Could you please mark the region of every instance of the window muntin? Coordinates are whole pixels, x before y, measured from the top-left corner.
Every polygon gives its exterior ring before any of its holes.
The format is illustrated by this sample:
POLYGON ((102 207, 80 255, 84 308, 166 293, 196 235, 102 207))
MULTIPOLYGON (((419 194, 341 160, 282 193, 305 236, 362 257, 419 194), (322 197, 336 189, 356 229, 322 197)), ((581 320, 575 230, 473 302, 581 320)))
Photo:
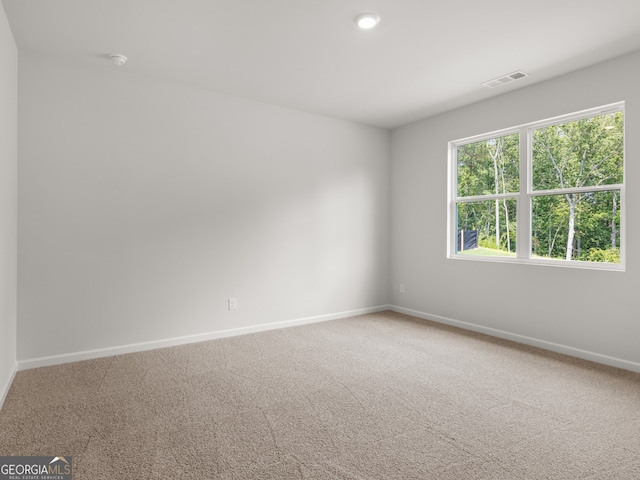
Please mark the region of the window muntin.
POLYGON ((595 268, 624 269, 624 104, 620 103, 507 130, 495 135, 490 134, 450 143, 449 257, 459 258, 567 265, 595 268), (477 247, 467 242, 461 246, 461 235, 467 239, 476 233, 477 247))

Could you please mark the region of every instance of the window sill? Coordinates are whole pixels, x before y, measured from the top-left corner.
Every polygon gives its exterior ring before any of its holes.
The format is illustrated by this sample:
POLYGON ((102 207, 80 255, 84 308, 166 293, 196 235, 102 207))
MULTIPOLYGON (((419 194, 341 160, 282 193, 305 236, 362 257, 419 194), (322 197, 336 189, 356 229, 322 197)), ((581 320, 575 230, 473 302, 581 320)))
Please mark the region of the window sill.
POLYGON ((550 259, 529 259, 513 257, 493 257, 466 255, 449 255, 447 259, 459 261, 484 262, 497 263, 513 264, 532 265, 549 267, 570 268, 588 270, 594 270, 620 272, 625 272, 626 268, 624 264, 619 264, 595 262, 574 261, 570 261, 550 259))

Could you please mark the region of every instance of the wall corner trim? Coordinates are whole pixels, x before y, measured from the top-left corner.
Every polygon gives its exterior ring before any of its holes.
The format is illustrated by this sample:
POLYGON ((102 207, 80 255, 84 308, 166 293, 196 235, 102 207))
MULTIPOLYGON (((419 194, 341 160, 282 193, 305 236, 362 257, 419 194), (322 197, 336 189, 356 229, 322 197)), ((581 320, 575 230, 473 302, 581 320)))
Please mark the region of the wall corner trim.
POLYGON ((0 385, 0 411, 3 405, 6 398, 17 373, 18 369, 18 363, 16 362, 10 375, 9 376, 5 385, 0 385))

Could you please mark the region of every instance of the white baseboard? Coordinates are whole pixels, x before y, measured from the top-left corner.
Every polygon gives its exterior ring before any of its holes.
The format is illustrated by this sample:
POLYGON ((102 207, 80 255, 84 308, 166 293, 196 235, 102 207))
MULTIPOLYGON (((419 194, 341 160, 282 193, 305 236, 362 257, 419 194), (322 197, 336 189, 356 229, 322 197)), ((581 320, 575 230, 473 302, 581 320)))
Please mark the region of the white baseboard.
POLYGON ((18 370, 18 364, 15 362, 12 373, 9 376, 5 385, 0 385, 0 409, 1 409, 11 386, 18 370))
POLYGON ((402 313, 419 318, 453 326, 487 335, 504 339, 579 358, 606 365, 640 373, 640 363, 614 357, 584 350, 573 347, 513 333, 480 325, 422 312, 402 307, 391 305, 390 309, 395 312, 402 313))
POLYGON ((344 318, 353 316, 390 310, 415 317, 469 330, 512 341, 623 369, 640 373, 640 363, 635 362, 548 341, 522 335, 437 315, 427 313, 393 305, 383 305, 373 307, 310 317, 217 331, 166 339, 71 353, 23 360, 18 361, 16 366, 6 385, 0 387, 0 408, 6 396, 17 371, 41 367, 124 354, 174 346, 283 328, 344 318))
POLYGON ((390 305, 372 307, 304 318, 217 331, 185 336, 104 348, 23 360, 19 360, 17 369, 20 371, 30 369, 92 359, 143 351, 211 340, 295 326, 332 320, 381 311, 390 310, 390 305))

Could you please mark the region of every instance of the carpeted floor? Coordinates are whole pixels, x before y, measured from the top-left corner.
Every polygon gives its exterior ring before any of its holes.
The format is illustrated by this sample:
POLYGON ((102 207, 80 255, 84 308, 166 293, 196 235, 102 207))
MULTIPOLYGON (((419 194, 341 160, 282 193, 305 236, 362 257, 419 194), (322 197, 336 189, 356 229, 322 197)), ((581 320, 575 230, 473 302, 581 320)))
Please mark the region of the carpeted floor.
POLYGON ((75 480, 208 479, 410 480, 523 479, 630 480, 640 479, 640 375, 388 312, 189 345, 18 372, 0 415, 0 455, 72 455, 75 480))

